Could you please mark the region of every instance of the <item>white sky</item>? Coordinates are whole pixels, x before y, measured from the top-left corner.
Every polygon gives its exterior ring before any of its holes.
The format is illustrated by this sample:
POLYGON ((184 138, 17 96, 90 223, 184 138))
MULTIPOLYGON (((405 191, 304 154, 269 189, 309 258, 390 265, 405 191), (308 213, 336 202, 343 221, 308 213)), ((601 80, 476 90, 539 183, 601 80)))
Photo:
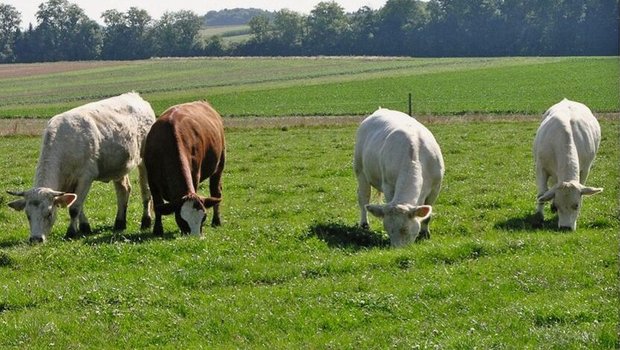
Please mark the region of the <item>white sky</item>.
MULTIPOLYGON (((286 8, 306 15, 322 0, 298 0, 294 1, 274 0, 228 0, 224 1, 194 0, 175 0, 171 1, 153 0, 69 0, 70 3, 76 4, 84 10, 87 16, 96 21, 102 23, 100 16, 106 10, 115 9, 125 13, 131 6, 146 10, 152 18, 159 19, 165 11, 193 10, 197 14, 202 16, 211 10, 217 10, 237 8, 258 8, 272 11, 286 8)), ((30 22, 36 26, 36 13, 40 4, 48 0, 0 0, 0 3, 13 5, 21 14, 21 27, 26 28, 30 22)), ((368 6, 373 9, 378 9, 384 6, 387 0, 336 0, 347 12, 353 12, 364 6, 368 6)))

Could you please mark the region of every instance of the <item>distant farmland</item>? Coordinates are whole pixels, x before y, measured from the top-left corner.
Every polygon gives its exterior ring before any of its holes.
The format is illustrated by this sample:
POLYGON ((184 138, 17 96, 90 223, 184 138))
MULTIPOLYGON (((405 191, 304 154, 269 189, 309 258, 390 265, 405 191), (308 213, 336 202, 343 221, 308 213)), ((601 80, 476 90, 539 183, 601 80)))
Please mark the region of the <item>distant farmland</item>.
POLYGON ((63 63, 0 65, 0 117, 29 117, 46 118, 79 104, 133 90, 140 92, 159 113, 172 104, 199 99, 208 99, 226 116, 366 115, 380 106, 407 111, 407 95, 412 92, 414 113, 421 115, 457 115, 473 113, 500 114, 540 114, 549 106, 565 97, 586 103, 596 112, 616 112, 620 110, 618 96, 619 59, 615 57, 490 58, 325 58, 231 58, 159 59, 125 62, 63 63), (16 76, 16 69, 24 74, 16 76))

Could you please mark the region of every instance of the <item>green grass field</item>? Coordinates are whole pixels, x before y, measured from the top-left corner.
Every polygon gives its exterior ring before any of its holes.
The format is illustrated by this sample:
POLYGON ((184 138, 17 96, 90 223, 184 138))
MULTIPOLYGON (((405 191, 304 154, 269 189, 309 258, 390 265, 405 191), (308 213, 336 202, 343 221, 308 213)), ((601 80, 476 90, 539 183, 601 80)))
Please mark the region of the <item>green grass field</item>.
POLYGON ((406 111, 409 92, 413 95, 413 109, 417 115, 454 115, 472 113, 511 114, 539 114, 564 97, 585 103, 597 112, 616 112, 620 110, 618 78, 620 74, 619 57, 599 58, 595 57, 565 58, 550 57, 546 58, 390 58, 256 58, 166 59, 124 62, 48 74, 43 68, 35 73, 28 72, 29 65, 13 65, 15 69, 24 69, 23 76, 0 75, 0 117, 36 117, 47 118, 83 103, 133 90, 140 92, 153 106, 157 113, 174 104, 199 99, 208 99, 225 116, 358 115, 367 115, 379 106, 406 111))
POLYGON ((85 208, 95 234, 72 241, 63 240, 69 214, 62 210, 47 245, 29 246, 27 218, 5 205, 13 198, 3 191, 30 188, 39 152, 40 137, 0 136, 0 273, 0 348, 285 348, 614 349, 619 347, 618 218, 620 139, 620 119, 601 119, 603 141, 587 184, 606 189, 601 194, 585 199, 577 232, 558 232, 549 209, 543 229, 532 229, 529 219, 535 208, 535 180, 531 146, 538 124, 533 118, 501 118, 507 114, 539 114, 564 97, 587 103, 596 113, 619 111, 619 58, 577 58, 415 59, 337 58, 169 59, 73 66, 67 62, 38 65, 7 65, 0 67, 0 118, 31 117, 46 118, 83 103, 132 90, 140 91, 158 113, 174 104, 207 97, 224 116, 366 115, 380 106, 406 111, 407 93, 413 94, 416 115, 500 114, 486 122, 457 118, 429 118, 427 125, 441 145, 446 165, 443 189, 435 206, 431 240, 392 250, 379 220, 371 219, 371 231, 357 228, 356 184, 351 167, 356 126, 244 128, 227 129, 228 162, 224 175, 223 227, 207 228, 204 241, 179 234, 173 217, 164 218, 165 237, 158 238, 140 230, 139 187, 134 177, 126 232, 112 233, 115 208, 113 185, 95 182, 85 208))
MULTIPOLYGON (((120 234, 111 233, 115 202, 111 184, 96 183, 85 206, 96 234, 72 241, 61 240, 69 217, 62 211, 47 245, 29 246, 25 214, 12 212, 5 204, 12 198, 2 193, 0 199, 0 348, 303 348, 598 349, 613 349, 618 347, 618 198, 619 120, 602 121, 603 141, 588 183, 606 188, 602 194, 585 199, 577 233, 556 232, 550 213, 544 229, 532 229, 527 218, 534 212, 535 190, 531 145, 538 123, 533 121, 449 123, 428 124, 442 148, 446 165, 444 185, 436 206, 431 239, 402 249, 390 249, 379 220, 371 220, 371 232, 357 229, 358 212, 351 163, 356 126, 227 130, 228 162, 224 177, 223 227, 206 229, 206 240, 179 235, 172 217, 164 218, 165 236, 159 239, 139 230, 140 209, 138 187, 134 180, 127 232, 120 234)), ((40 140, 35 137, 0 137, 1 188, 22 189, 30 187, 40 140)))

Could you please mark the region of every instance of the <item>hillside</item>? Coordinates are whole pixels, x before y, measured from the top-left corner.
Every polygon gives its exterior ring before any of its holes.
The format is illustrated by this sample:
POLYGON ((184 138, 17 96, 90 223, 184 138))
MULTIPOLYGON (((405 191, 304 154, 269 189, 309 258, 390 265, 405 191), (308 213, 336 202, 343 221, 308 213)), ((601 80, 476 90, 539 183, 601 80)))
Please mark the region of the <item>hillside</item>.
POLYGON ((227 9, 216 11, 209 11, 204 17, 204 25, 208 27, 219 26, 230 26, 245 25, 254 17, 260 15, 264 15, 271 18, 276 13, 256 8, 235 8, 233 9, 227 9))

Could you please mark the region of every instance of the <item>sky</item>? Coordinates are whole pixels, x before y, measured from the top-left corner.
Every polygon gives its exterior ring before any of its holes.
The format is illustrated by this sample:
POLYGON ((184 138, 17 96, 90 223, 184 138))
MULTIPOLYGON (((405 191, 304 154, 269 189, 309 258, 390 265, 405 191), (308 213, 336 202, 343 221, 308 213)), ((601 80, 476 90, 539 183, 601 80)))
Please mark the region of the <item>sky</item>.
MULTIPOLYGON (((212 10, 217 10, 237 8, 256 8, 274 11, 286 8, 306 15, 322 0, 297 0, 293 1, 277 0, 228 0, 224 1, 194 0, 176 0, 172 1, 152 0, 69 0, 70 3, 76 4, 83 9, 88 17, 102 24, 100 16, 106 10, 115 9, 122 12, 127 11, 131 6, 146 10, 152 18, 158 19, 167 11, 191 10, 201 16, 212 10)), ((21 27, 26 28, 30 22, 36 27, 36 13, 40 4, 48 0, 0 0, 0 4, 8 4, 14 6, 21 15, 22 22, 21 27)), ((354 12, 364 6, 374 9, 378 9, 384 6, 387 0, 336 0, 347 12, 354 12)))

